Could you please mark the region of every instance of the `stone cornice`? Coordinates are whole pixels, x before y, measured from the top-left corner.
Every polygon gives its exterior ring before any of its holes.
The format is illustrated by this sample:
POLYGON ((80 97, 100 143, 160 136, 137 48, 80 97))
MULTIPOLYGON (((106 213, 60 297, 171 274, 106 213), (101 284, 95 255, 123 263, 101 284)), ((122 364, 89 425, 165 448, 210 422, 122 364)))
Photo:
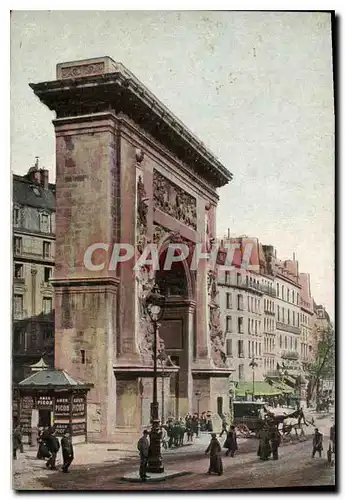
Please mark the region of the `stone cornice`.
POLYGON ((192 166, 198 174, 208 180, 216 187, 223 186, 232 180, 232 175, 192 132, 151 93, 134 75, 121 65, 117 65, 116 70, 112 73, 46 82, 30 85, 37 97, 50 109, 56 111, 58 118, 69 116, 82 109, 84 114, 114 109, 117 114, 122 111, 127 115, 132 118, 159 141, 165 145, 187 164, 192 166))

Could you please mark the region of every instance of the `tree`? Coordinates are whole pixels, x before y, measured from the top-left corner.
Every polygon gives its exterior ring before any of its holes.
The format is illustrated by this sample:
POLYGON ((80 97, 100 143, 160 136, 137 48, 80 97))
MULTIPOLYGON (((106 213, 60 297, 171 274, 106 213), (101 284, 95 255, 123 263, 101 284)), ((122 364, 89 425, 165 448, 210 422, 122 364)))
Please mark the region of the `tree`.
POLYGON ((316 393, 316 404, 319 405, 320 395, 323 380, 334 378, 335 370, 335 340, 334 331, 332 325, 330 325, 326 328, 317 330, 319 341, 317 347, 316 355, 314 360, 306 365, 306 371, 308 374, 309 382, 307 400, 308 407, 310 402, 315 391, 316 393))

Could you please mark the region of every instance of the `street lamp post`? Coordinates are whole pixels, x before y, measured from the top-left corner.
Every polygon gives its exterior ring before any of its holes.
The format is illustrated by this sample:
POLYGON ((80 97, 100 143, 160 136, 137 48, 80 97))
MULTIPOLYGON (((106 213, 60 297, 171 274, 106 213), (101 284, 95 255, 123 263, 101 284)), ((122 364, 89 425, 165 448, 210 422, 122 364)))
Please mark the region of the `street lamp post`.
POLYGON ((252 400, 254 403, 255 389, 255 368, 259 365, 255 362, 255 358, 253 357, 250 364, 249 365, 252 369, 252 400))
POLYGON ((164 310, 165 297, 161 295, 158 287, 156 284, 150 293, 147 297, 145 303, 146 310, 149 316, 153 326, 153 397, 151 405, 151 425, 149 454, 147 472, 160 473, 164 472, 163 462, 161 452, 161 433, 159 417, 159 409, 157 393, 157 342, 158 322, 162 317, 164 310))
POLYGON ((200 407, 199 409, 200 400, 201 392, 198 391, 196 392, 195 393, 197 404, 197 413, 199 417, 199 411, 200 407))

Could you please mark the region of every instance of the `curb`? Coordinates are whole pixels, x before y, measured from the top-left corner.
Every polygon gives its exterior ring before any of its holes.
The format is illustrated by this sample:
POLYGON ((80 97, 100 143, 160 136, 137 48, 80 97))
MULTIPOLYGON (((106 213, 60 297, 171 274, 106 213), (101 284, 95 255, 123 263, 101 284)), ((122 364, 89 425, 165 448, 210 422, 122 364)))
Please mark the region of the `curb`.
POLYGON ((191 472, 185 471, 169 471, 171 472, 166 472, 159 474, 157 474, 151 473, 150 477, 145 481, 143 482, 139 476, 137 472, 123 476, 121 479, 122 480, 126 482, 141 483, 149 483, 162 482, 167 480, 173 478, 186 475, 191 474, 191 472))

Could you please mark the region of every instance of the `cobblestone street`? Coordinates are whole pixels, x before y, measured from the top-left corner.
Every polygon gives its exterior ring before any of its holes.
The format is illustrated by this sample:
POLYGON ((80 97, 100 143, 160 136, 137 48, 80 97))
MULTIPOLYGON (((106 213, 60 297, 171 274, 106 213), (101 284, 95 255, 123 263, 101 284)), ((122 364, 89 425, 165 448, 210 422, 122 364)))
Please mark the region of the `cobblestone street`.
POLYGON ((14 462, 13 470, 14 474, 13 485, 14 489, 39 490, 164 490, 192 490, 287 487, 310 486, 330 486, 335 484, 335 469, 327 464, 326 451, 328 444, 328 430, 330 422, 329 418, 324 418, 316 423, 325 436, 323 458, 311 458, 311 429, 305 441, 281 445, 279 461, 260 462, 256 455, 258 441, 254 439, 239 439, 239 453, 233 458, 223 457, 224 473, 222 477, 206 475, 209 459, 203 454, 209 440, 209 435, 204 435, 192 445, 186 445, 181 449, 173 449, 164 452, 165 469, 189 471, 189 475, 170 479, 161 483, 129 483, 121 480, 123 474, 136 470, 138 466, 138 456, 135 450, 119 450, 113 445, 82 445, 76 446, 75 454, 76 458, 68 475, 63 474, 59 471, 46 471, 44 461, 35 460, 35 451, 27 451, 14 462))

